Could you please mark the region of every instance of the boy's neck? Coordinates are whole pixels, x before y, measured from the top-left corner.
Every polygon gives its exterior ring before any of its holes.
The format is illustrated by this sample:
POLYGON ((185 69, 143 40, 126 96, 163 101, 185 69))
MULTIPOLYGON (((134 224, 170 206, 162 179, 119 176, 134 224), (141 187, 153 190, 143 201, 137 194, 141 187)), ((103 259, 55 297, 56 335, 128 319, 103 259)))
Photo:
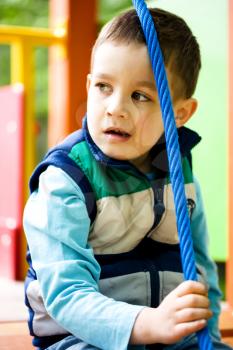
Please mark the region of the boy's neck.
POLYGON ((152 172, 151 156, 150 153, 147 154, 141 157, 136 159, 130 160, 130 164, 131 163, 140 171, 145 174, 152 172))

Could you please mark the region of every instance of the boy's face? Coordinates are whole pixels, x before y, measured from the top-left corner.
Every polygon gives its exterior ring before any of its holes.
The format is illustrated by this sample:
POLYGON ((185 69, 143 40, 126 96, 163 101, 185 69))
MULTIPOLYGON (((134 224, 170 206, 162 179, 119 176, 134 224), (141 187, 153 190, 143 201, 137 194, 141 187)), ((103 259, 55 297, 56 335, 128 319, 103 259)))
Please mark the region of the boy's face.
POLYGON ((88 95, 87 110, 87 118, 89 131, 92 138, 97 145, 107 156, 121 160, 129 160, 140 168, 140 164, 147 158, 148 153, 158 140, 163 132, 163 123, 157 93, 155 86, 151 65, 148 55, 146 46, 132 43, 128 45, 124 44, 118 44, 111 42, 106 42, 98 47, 95 53, 91 73, 88 77, 87 84, 88 95))

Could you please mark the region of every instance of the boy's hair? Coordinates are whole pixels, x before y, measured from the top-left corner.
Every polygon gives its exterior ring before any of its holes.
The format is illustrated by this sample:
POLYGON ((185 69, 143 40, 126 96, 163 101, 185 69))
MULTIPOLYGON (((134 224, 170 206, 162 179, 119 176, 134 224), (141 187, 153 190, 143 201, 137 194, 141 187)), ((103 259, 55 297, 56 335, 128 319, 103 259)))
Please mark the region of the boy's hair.
MULTIPOLYGON (((153 19, 157 33, 160 45, 164 58, 164 62, 167 68, 169 68, 175 81, 174 98, 180 97, 187 98, 191 97, 195 90, 199 73, 201 66, 200 50, 196 39, 184 20, 176 15, 161 9, 153 9, 149 9, 153 19)), ((100 45, 108 41, 113 42, 127 44, 133 43, 146 44, 145 39, 136 10, 132 9, 114 18, 103 27, 97 39, 92 52, 92 62, 96 50, 100 45)))

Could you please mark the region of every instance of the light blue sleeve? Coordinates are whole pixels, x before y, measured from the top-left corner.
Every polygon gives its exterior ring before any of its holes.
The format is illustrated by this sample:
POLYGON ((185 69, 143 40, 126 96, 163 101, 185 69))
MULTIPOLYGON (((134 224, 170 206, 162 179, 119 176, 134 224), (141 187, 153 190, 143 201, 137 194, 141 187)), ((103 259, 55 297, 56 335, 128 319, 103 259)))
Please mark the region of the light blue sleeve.
POLYGON ((24 227, 33 262, 33 266, 36 271, 47 311, 61 326, 74 335, 88 343, 105 350, 126 350, 134 323, 138 314, 143 307, 115 301, 101 294, 98 289, 98 283, 100 272, 100 267, 94 257, 92 249, 88 244, 88 239, 90 223, 83 194, 75 182, 65 173, 60 169, 50 166, 40 177, 39 188, 30 197, 25 208, 24 217, 24 227))
POLYGON ((208 322, 208 326, 211 334, 215 339, 220 339, 220 334, 218 326, 218 320, 220 312, 220 302, 222 294, 219 288, 217 269, 216 265, 209 255, 208 247, 209 239, 208 231, 204 209, 200 186, 196 179, 194 179, 195 186, 197 199, 196 202, 196 208, 194 209, 191 221, 191 227, 192 231, 194 248, 196 261, 201 267, 205 274, 205 277, 209 287, 209 291, 210 307, 213 312, 213 316, 208 322))

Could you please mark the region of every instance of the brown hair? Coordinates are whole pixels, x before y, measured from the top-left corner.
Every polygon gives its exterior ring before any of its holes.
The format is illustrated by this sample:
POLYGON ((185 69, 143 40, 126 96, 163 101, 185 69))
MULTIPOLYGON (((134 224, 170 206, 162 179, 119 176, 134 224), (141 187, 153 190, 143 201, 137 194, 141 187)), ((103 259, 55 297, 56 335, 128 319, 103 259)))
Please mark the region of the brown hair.
MULTIPOLYGON (((175 86, 175 95, 181 97, 188 98, 192 96, 195 90, 199 73, 201 66, 200 50, 196 39, 184 20, 176 15, 164 10, 156 8, 157 9, 150 9, 157 33, 160 45, 164 58, 164 62, 167 68, 169 67, 173 76, 176 80, 174 84, 175 86)), ((132 9, 114 18, 103 27, 97 39, 92 52, 92 61, 95 52, 98 47, 105 42, 109 41, 127 44, 133 43, 146 44, 145 38, 136 11, 132 9)))

